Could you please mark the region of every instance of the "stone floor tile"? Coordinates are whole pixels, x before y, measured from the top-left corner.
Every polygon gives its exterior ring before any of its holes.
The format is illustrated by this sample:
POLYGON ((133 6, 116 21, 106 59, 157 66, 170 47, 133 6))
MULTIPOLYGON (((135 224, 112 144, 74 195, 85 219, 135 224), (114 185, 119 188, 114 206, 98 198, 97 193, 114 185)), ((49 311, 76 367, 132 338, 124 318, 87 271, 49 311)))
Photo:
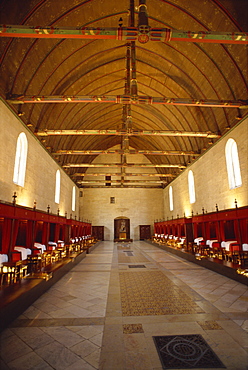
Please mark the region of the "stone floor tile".
POLYGON ((55 318, 69 318, 78 317, 77 315, 64 309, 57 309, 59 310, 51 311, 50 313, 50 317, 55 318))
POLYGON ((99 370, 127 370, 126 366, 125 365, 125 353, 124 351, 120 349, 119 351, 105 351, 101 353, 100 361, 99 366, 99 370))
POLYGON ((49 314, 41 311, 41 310, 33 306, 30 306, 28 309, 23 312, 23 314, 26 318, 31 319, 35 319, 40 318, 44 319, 47 318, 51 318, 50 312, 49 314))
POLYGON ((89 355, 85 357, 84 358, 85 362, 86 361, 96 369, 100 368, 99 367, 100 359, 101 349, 100 347, 95 351, 93 352, 89 355))
POLYGON ((95 336, 103 333, 103 329, 104 329, 103 325, 88 325, 90 326, 85 326, 81 327, 81 329, 76 333, 79 335, 83 338, 86 339, 90 339, 95 336))
POLYGON ((7 365, 1 358, 0 361, 0 369, 3 370, 8 370, 11 368, 8 366, 7 365))
POLYGON ((82 358, 84 358, 87 356, 88 356, 99 349, 99 347, 93 343, 88 340, 84 340, 79 343, 71 347, 70 350, 74 353, 82 358))
POLYGON ((126 369, 141 370, 153 370, 150 360, 149 356, 146 351, 126 351, 125 354, 125 367, 126 369))
POLYGON ((52 368, 60 370, 61 369, 66 369, 71 365, 78 361, 80 358, 74 353, 59 343, 57 342, 53 342, 36 350, 35 352, 49 364, 52 368))
POLYGON ((4 362, 8 364, 10 362, 19 358, 20 357, 29 353, 32 353, 32 349, 23 341, 16 335, 13 335, 6 338, 0 342, 1 346, 0 348, 1 352, 1 358, 4 362))
POLYGON ((52 339, 50 335, 45 334, 43 328, 31 327, 23 327, 19 328, 14 328, 12 329, 15 334, 24 342, 34 350, 43 346, 49 343, 53 342, 53 337, 52 339))
POLYGON ((102 344, 103 332, 100 333, 90 338, 90 341, 96 345, 100 347, 101 347, 102 344))
POLYGON ((96 368, 92 366, 84 360, 82 359, 79 360, 66 368, 66 370, 96 370, 96 368))
POLYGON ((23 356, 22 356, 15 360, 10 362, 8 365, 10 370, 49 370, 54 368, 50 366, 50 365, 35 353, 33 352, 32 352, 23 356))
POLYGON ((78 343, 82 341, 82 337, 65 327, 46 327, 41 329, 52 338, 66 347, 69 348, 78 343))
POLYGON ((146 344, 146 342, 145 335, 141 333, 136 333, 134 334, 124 334, 123 337, 125 351, 137 351, 137 352, 145 350, 146 344))

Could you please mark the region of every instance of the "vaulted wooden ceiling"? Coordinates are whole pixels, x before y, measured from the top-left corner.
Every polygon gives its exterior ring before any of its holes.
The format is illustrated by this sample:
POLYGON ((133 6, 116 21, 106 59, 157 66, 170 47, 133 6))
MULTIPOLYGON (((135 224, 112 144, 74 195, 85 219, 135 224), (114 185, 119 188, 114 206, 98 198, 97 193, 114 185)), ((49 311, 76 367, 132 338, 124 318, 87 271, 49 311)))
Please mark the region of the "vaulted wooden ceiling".
MULTIPOLYGON (((168 183, 195 159, 247 114, 247 93, 248 67, 247 48, 248 39, 247 28, 247 0, 146 0, 122 0, 118 1, 108 0, 1 0, 0 5, 0 25, 1 74, 0 89, 1 95, 57 161, 77 183, 95 158, 101 153, 120 154, 115 172, 122 172, 118 186, 130 186, 125 180, 125 169, 132 174, 131 154, 140 153, 145 155, 160 175, 161 183, 155 186, 164 186, 164 179, 168 183), (187 31, 182 36, 179 31, 187 31)), ((96 175, 99 167, 93 167, 96 175)))

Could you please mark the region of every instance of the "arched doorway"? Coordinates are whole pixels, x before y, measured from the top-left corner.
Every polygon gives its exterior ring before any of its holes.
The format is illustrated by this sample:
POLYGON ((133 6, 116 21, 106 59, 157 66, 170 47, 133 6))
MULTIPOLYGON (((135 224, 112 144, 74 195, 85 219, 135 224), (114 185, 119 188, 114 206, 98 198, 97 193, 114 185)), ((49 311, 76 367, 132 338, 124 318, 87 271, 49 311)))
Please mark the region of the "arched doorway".
POLYGON ((132 241, 130 238, 130 219, 126 217, 122 216, 121 216, 114 219, 114 241, 118 242, 121 241, 132 241))

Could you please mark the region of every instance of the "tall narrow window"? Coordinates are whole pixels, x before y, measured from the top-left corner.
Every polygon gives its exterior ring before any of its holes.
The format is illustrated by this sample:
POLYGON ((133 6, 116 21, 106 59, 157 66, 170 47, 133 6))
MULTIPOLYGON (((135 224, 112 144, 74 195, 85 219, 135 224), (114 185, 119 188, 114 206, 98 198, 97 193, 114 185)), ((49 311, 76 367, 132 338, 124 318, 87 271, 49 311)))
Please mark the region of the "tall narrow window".
POLYGON ((236 141, 231 138, 227 140, 226 147, 225 146, 226 163, 228 176, 229 188, 233 189, 242 185, 242 181, 241 176, 239 159, 238 155, 238 151, 236 141))
POLYGON ((28 145, 27 138, 24 132, 20 133, 17 140, 16 151, 15 162, 13 180, 14 183, 23 187, 24 186, 26 169, 27 155, 28 145))
POLYGON ((77 187, 73 186, 72 191, 72 211, 75 211, 76 207, 76 188, 77 187))
POLYGON ((195 203, 196 199, 195 195, 195 191, 194 176, 192 170, 189 170, 188 177, 188 184, 189 194, 190 204, 195 203))
POLYGON ((60 200, 60 172, 58 169, 56 172, 56 176, 55 191, 55 203, 59 204, 60 200))
POLYGON ((169 203, 170 211, 173 211, 173 190, 171 185, 169 188, 169 203))

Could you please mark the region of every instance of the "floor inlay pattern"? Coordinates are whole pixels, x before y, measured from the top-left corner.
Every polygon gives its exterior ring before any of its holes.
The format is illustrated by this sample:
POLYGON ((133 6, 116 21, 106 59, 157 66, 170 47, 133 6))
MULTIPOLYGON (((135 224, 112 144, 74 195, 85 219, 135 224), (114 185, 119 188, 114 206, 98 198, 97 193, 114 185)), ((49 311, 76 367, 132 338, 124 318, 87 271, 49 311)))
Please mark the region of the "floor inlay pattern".
POLYGON ((205 330, 222 330, 223 328, 215 321, 205 321, 201 322, 196 322, 205 330))
POLYGON ((145 256, 137 251, 127 251, 130 253, 121 253, 124 251, 119 251, 118 256, 118 262, 121 263, 134 263, 138 264, 139 263, 143 263, 150 262, 145 256))
POLYGON ((128 251, 126 252, 125 250, 126 256, 130 257, 134 256, 133 252, 132 251, 128 251))
POLYGON ((89 318, 64 318, 42 319, 17 319, 10 324, 10 327, 46 327, 67 326, 74 326, 95 325, 103 325, 104 323, 104 317, 91 317, 89 318))
POLYGON ((123 333, 126 334, 143 333, 144 333, 144 331, 142 325, 143 324, 123 324, 123 333))
POLYGON ((128 265, 129 268, 146 268, 146 266, 144 265, 128 265))
POLYGON ((155 345, 163 367, 163 369, 179 369, 212 368, 225 368, 225 367, 218 357, 209 346, 201 335, 175 335, 173 336, 155 336, 153 337, 155 345))
POLYGON ((119 272, 120 280, 121 302, 123 316, 137 316, 158 315, 181 314, 191 314, 204 312, 194 301, 177 286, 170 281, 161 271, 151 271, 147 271, 123 272, 119 272))

